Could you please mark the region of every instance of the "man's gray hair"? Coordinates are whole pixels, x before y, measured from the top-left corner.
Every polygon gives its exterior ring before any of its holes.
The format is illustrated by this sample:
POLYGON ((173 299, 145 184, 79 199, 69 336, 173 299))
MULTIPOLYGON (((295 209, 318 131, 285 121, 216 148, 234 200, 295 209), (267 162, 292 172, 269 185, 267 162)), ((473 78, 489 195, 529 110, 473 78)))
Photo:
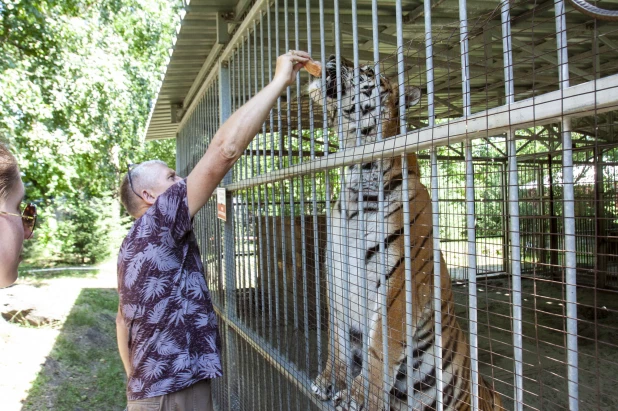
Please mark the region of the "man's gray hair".
POLYGON ((151 160, 139 164, 136 166, 132 167, 122 181, 120 189, 120 198, 121 202, 131 216, 135 217, 139 207, 140 199, 137 195, 141 196, 140 191, 151 188, 154 182, 154 175, 148 171, 154 165, 162 165, 167 167, 166 163, 160 160, 151 160))
POLYGON ((160 160, 151 160, 139 164, 130 170, 132 182, 135 189, 139 194, 139 190, 151 188, 154 179, 153 174, 148 172, 149 168, 154 165, 162 165, 166 167, 168 166, 166 163, 160 160), (138 186, 140 187, 138 191, 138 186))

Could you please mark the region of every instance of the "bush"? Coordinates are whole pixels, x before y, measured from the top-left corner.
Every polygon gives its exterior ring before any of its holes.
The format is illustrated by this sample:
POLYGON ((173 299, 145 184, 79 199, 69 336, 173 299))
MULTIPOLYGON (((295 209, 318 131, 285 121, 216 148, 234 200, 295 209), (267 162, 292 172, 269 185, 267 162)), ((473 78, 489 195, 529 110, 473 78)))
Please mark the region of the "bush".
POLYGON ((40 215, 35 232, 35 240, 26 242, 25 256, 28 264, 39 266, 49 266, 61 263, 70 264, 96 264, 108 258, 112 253, 117 251, 120 241, 127 230, 128 221, 127 217, 121 217, 119 204, 110 195, 102 198, 88 198, 83 197, 65 200, 57 200, 50 206, 45 207, 40 211, 40 215))

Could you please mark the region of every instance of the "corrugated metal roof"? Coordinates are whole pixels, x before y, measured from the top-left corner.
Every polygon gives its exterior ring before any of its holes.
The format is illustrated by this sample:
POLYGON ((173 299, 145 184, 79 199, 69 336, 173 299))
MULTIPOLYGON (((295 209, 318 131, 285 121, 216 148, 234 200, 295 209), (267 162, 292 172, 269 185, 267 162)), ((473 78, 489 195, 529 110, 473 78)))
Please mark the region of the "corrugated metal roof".
POLYGON ((236 23, 235 16, 242 16, 250 4, 248 0, 192 0, 185 9, 184 16, 179 27, 162 83, 149 117, 145 136, 147 140, 175 137, 178 124, 171 110, 188 106, 195 92, 192 86, 201 82, 207 74, 208 67, 204 67, 205 61, 215 61, 216 55, 221 48, 217 43, 217 20, 218 16, 230 26, 226 29, 231 31, 236 23))

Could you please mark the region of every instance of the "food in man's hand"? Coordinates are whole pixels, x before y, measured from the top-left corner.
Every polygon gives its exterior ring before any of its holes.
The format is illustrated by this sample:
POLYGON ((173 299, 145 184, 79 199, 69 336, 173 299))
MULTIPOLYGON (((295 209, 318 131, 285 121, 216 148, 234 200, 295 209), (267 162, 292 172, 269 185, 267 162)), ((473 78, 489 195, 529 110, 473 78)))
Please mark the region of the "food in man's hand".
POLYGON ((304 68, 313 76, 315 77, 319 77, 321 76, 322 66, 321 68, 321 63, 313 60, 309 60, 306 64, 305 62, 304 68))

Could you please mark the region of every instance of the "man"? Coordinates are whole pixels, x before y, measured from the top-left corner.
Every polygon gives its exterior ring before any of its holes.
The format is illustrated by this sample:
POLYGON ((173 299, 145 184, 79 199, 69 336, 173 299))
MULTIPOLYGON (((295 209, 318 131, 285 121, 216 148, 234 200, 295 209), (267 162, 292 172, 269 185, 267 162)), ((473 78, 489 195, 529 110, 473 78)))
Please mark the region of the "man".
POLYGON ((245 150, 258 131, 276 100, 286 88, 294 82, 297 73, 310 58, 304 51, 290 52, 277 58, 275 75, 272 82, 233 114, 221 127, 215 135, 205 154, 185 180, 160 161, 149 161, 129 170, 121 186, 121 202, 136 220, 121 247, 118 260, 118 287, 120 299, 117 321, 117 334, 119 351, 128 377, 127 386, 128 411, 153 410, 212 410, 210 380, 222 374, 219 353, 219 335, 199 251, 192 229, 192 217, 204 206, 223 177, 245 150))

